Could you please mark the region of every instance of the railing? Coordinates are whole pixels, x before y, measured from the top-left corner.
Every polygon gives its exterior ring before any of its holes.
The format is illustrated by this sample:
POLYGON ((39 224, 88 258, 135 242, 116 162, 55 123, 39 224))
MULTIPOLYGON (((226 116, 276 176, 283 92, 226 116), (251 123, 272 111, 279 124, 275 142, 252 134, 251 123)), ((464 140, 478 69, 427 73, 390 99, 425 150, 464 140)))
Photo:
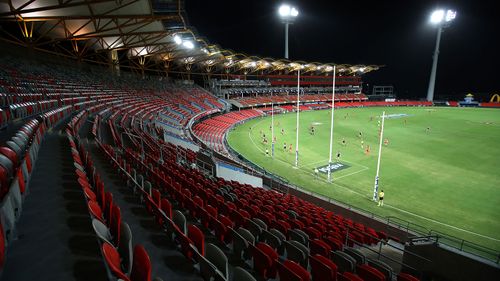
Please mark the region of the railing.
POLYGON ((494 262, 497 264, 500 264, 500 252, 463 239, 437 231, 431 230, 429 233, 430 236, 436 236, 436 243, 441 243, 445 245, 453 248, 460 251, 477 256, 479 256, 494 262))
POLYGON ((368 236, 377 241, 378 248, 379 249, 375 250, 370 247, 355 240, 349 237, 349 228, 346 235, 346 245, 350 241, 366 251, 368 251, 377 254, 376 260, 381 260, 383 258, 397 264, 406 271, 410 270, 414 275, 418 275, 419 278, 422 278, 422 272, 419 270, 407 264, 400 260, 397 260, 390 256, 383 253, 383 246, 389 247, 394 250, 401 251, 405 255, 410 255, 417 259, 426 263, 432 263, 432 261, 426 258, 411 251, 406 250, 395 246, 389 243, 387 243, 383 240, 373 236, 367 233, 363 233, 363 235, 368 236))

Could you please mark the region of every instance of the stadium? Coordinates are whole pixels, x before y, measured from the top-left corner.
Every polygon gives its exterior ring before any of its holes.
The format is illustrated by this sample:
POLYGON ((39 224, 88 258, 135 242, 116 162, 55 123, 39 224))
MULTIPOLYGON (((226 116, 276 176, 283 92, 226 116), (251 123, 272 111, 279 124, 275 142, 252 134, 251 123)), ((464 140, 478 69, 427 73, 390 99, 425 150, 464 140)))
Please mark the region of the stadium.
MULTIPOLYGON (((437 38, 427 92, 411 98, 394 92, 393 85, 374 85, 389 65, 289 59, 289 26, 312 15, 302 14, 299 5, 323 5, 274 3, 273 17, 285 31, 285 56, 271 56, 273 45, 263 57, 223 48, 191 24, 204 8, 186 9, 196 1, 144 0, 109 1, 105 0, 24 0, 0 2, 0 280, 119 280, 332 281, 499 280, 500 271, 500 179, 497 169, 500 165, 500 97, 493 88, 487 93, 462 92, 447 96, 435 95, 437 64, 442 30, 452 28, 457 13, 451 9, 437 10, 430 16, 437 38)), ((290 54, 299 49, 292 36, 290 54)))

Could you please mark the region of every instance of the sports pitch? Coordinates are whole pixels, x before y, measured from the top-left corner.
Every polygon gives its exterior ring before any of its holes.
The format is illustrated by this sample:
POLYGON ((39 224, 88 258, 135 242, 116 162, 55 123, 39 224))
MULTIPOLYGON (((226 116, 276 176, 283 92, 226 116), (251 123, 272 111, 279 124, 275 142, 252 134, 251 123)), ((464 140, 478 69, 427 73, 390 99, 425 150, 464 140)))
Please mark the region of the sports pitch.
POLYGON ((500 251, 500 109, 417 107, 365 108, 339 109, 335 111, 333 161, 336 162, 336 154, 340 151, 340 162, 350 166, 332 173, 335 183, 327 183, 325 174, 320 173, 318 180, 314 175, 314 168, 326 165, 328 161, 331 114, 329 110, 300 112, 299 137, 299 169, 294 168, 296 139, 296 113, 291 113, 275 115, 274 120, 276 141, 274 158, 265 154, 266 147, 271 152, 271 117, 257 118, 238 126, 227 135, 230 146, 252 162, 304 189, 326 196, 385 217, 397 217, 432 230, 441 232, 457 237, 500 251), (385 120, 384 137, 388 139, 388 144, 382 146, 382 151, 379 188, 385 191, 385 206, 379 207, 372 200, 377 161, 379 120, 384 110, 392 117, 385 120), (264 145, 261 134, 267 135, 268 143, 264 145), (311 124, 315 129, 315 135, 310 134, 311 124), (366 145, 370 145, 370 153, 366 152, 366 145), (288 146, 291 142, 293 147, 291 153, 288 146), (282 149, 285 142, 288 149, 282 149))

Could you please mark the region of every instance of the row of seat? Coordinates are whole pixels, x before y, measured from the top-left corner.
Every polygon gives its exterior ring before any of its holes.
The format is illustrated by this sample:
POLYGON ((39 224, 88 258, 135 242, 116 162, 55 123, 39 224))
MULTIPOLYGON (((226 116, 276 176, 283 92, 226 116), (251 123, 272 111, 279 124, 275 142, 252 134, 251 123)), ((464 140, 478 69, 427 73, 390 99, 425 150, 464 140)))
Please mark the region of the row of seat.
POLYGON ((38 157, 39 148, 44 138, 46 131, 51 128, 71 113, 71 107, 67 106, 55 110, 51 110, 25 123, 6 144, 5 146, 0 147, 0 189, 1 193, 0 218, 0 223, 2 232, 0 236, 0 260, 4 260, 5 250, 12 241, 17 238, 16 224, 21 216, 23 203, 25 198, 29 193, 29 182, 38 157))
MULTIPOLYGON (((365 265, 361 266, 361 267, 360 271, 365 272, 361 270, 366 270, 364 271, 369 270, 367 271, 371 270, 371 266, 370 268, 369 265, 365 265), (367 268, 369 269, 366 269, 367 268)), ((361 241, 363 241, 362 239, 361 241)))
MULTIPOLYGON (((273 103, 281 104, 292 103, 296 100, 296 95, 293 94, 289 95, 266 95, 254 97, 242 97, 233 99, 245 107, 249 107, 260 106, 273 103)), ((306 102, 326 102, 331 101, 331 94, 301 94, 301 101, 306 102)), ((362 94, 336 94, 335 101, 354 101, 359 102, 364 101, 368 99, 366 95, 362 94)))
POLYGON ((224 147, 224 139, 225 133, 229 128, 238 123, 244 121, 248 119, 257 117, 262 115, 262 111, 251 109, 246 110, 238 111, 228 113, 223 115, 219 115, 213 118, 207 119, 203 121, 196 124, 193 128, 194 134, 210 147, 215 150, 223 153, 227 153, 224 147))
MULTIPOLYGON (((115 276, 121 280, 126 281, 148 281, 152 280, 151 273, 151 262, 147 253, 143 246, 138 244, 133 248, 132 233, 127 223, 121 219, 121 212, 119 207, 113 201, 113 195, 105 190, 104 184, 94 166, 91 158, 80 143, 78 133, 83 122, 87 119, 88 111, 82 111, 76 115, 68 125, 66 132, 71 146, 74 163, 76 176, 81 187, 92 219, 92 225, 99 240, 101 251, 111 277, 115 276)), ((156 277, 156 281, 162 280, 156 277)))
MULTIPOLYGON (((197 204, 190 204, 186 203, 187 206, 204 206, 203 201, 194 202, 197 204)), ((227 237, 224 232, 220 233, 219 232, 219 237, 227 237)), ((138 159, 135 157, 131 157, 127 160, 132 161, 132 159, 138 159)), ((184 198, 179 193, 178 198, 184 198)), ((192 211, 192 213, 196 214, 196 209, 192 211)), ((182 205, 183 200, 181 199, 181 203, 182 205)), ((217 232, 217 229, 215 229, 213 230, 217 232)), ((224 238, 219 238, 222 240, 224 240, 224 238)), ((208 223, 205 224, 208 225, 208 223)), ((189 202, 188 200, 187 202, 189 202)), ((188 208, 189 210, 189 207, 188 208)))

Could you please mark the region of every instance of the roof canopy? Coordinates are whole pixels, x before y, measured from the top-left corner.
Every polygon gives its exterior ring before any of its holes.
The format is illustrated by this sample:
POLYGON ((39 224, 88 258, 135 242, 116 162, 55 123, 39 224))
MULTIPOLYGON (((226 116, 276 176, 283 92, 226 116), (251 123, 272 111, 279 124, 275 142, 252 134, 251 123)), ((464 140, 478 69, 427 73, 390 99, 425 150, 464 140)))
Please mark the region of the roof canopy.
POLYGON ((101 62, 107 61, 108 53, 113 53, 121 65, 129 65, 140 68, 165 68, 169 71, 198 71, 204 73, 241 73, 245 74, 286 73, 299 70, 304 73, 325 74, 333 71, 333 66, 337 65, 337 71, 346 75, 371 72, 381 67, 376 65, 354 65, 282 60, 284 59, 261 58, 231 51, 210 43, 194 32, 187 23, 182 1, 176 0, 151 1, 147 0, 1 0, 0 5, 0 20, 18 26, 17 33, 12 34, 12 29, 5 28, 1 30, 7 34, 6 38, 16 38, 20 42, 42 49, 54 48, 60 52, 62 48, 71 46, 73 55, 84 59, 100 57, 101 62))

